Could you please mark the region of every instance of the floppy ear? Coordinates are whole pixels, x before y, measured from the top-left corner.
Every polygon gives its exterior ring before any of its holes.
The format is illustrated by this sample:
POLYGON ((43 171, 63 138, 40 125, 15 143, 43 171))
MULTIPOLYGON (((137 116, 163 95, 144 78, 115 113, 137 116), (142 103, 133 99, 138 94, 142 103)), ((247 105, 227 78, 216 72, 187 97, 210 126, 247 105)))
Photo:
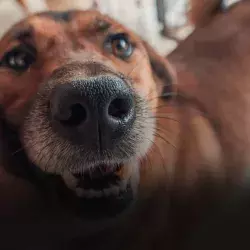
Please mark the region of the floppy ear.
POLYGON ((150 46, 147 42, 143 41, 143 44, 147 52, 152 70, 154 74, 155 80, 163 87, 162 90, 162 97, 165 98, 173 97, 173 95, 176 91, 176 76, 175 71, 173 67, 168 61, 167 59, 162 56, 161 56, 154 50, 152 46, 150 46))

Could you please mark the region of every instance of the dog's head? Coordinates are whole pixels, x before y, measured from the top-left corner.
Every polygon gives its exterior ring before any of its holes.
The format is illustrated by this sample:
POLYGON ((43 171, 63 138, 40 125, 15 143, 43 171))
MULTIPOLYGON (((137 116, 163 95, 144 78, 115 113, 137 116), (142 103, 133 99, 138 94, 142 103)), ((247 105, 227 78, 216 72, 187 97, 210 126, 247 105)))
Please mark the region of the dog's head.
POLYGON ((110 18, 94 11, 71 11, 62 13, 58 12, 49 12, 37 14, 28 18, 14 26, 0 42, 0 103, 4 111, 6 121, 17 128, 20 140, 29 159, 38 169, 45 173, 60 176, 75 198, 81 200, 85 208, 91 203, 91 210, 111 212, 121 210, 128 205, 133 198, 138 186, 139 168, 155 140, 156 107, 159 103, 159 97, 164 92, 165 96, 172 96, 172 73, 167 62, 159 57, 151 47, 130 31, 110 18))

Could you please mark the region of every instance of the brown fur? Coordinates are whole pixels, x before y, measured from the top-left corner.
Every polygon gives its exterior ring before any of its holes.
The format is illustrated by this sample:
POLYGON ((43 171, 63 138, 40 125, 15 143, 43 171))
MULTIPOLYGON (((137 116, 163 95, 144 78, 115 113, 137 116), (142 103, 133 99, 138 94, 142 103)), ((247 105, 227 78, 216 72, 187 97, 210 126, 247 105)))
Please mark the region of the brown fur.
MULTIPOLYGON (((171 82, 176 82, 175 75, 167 62, 156 54, 154 50, 122 26, 115 24, 115 29, 127 30, 139 47, 133 60, 125 63, 111 56, 108 61, 119 71, 129 75, 134 81, 136 91, 145 91, 148 95, 148 102, 152 102, 157 120, 157 128, 161 136, 156 136, 153 146, 141 163, 141 191, 149 195, 141 203, 130 217, 120 218, 122 223, 98 232, 87 224, 83 225, 73 216, 67 213, 55 202, 44 202, 40 193, 26 182, 14 183, 18 191, 25 186, 28 191, 23 191, 18 197, 13 189, 12 175, 8 173, 3 179, 3 191, 3 198, 7 196, 7 207, 16 209, 8 199, 19 205, 19 200, 25 200, 22 195, 30 194, 27 200, 33 204, 35 198, 40 199, 45 208, 35 201, 37 207, 18 211, 25 220, 31 219, 38 228, 39 234, 34 233, 34 226, 26 225, 26 231, 13 227, 11 233, 20 237, 16 242, 3 241, 2 245, 19 244, 35 247, 39 241, 47 249, 83 249, 98 249, 104 247, 111 249, 185 249, 190 235, 195 237, 197 227, 201 222, 201 215, 212 212, 211 198, 214 203, 224 189, 206 189, 207 177, 217 178, 222 181, 225 177, 234 181, 240 181, 249 162, 248 150, 249 146, 248 111, 249 107, 247 95, 248 91, 248 45, 247 40, 249 4, 244 2, 226 15, 218 17, 202 30, 197 30, 168 57, 177 69, 176 75, 178 82, 178 92, 177 99, 171 100, 167 94, 164 99, 157 96, 163 91, 173 94, 171 82), (189 196, 186 187, 200 187, 202 183, 206 187, 189 196), (39 212, 40 218, 35 219, 30 216, 39 212), (179 194, 184 194, 184 199, 178 200, 179 194), (45 239, 44 235, 53 235, 53 237, 45 239), (27 238, 27 228, 29 233, 27 238)), ((31 100, 43 80, 49 77, 53 71, 65 63, 65 55, 79 43, 85 51, 102 53, 101 61, 107 59, 107 54, 103 55, 99 45, 103 35, 96 36, 96 26, 89 26, 88 21, 96 19, 92 12, 81 15, 76 15, 73 23, 58 22, 46 16, 32 17, 18 25, 0 43, 1 55, 15 44, 16 40, 12 41, 11 36, 18 34, 24 27, 31 31, 33 41, 37 46, 40 59, 28 74, 18 75, 1 68, 0 89, 2 95, 0 101, 10 123, 20 126, 27 107, 26 103, 31 100), (77 21, 81 23, 81 32, 85 34, 84 38, 80 37, 79 31, 74 33, 77 21), (73 33, 66 34, 65 30, 73 33)), ((84 73, 76 67, 74 72, 84 73)), ((4 227, 7 236, 8 234, 8 227, 4 227)))
MULTIPOLYGON (((226 193, 234 198, 228 203, 220 197, 222 206, 220 211, 217 215, 218 210, 211 210, 210 205, 217 203, 213 199, 211 204, 204 192, 196 201, 197 197, 190 201, 192 214, 204 213, 202 202, 207 207, 209 216, 203 221, 198 220, 198 227, 193 228, 189 240, 191 246, 184 243, 180 249, 244 249, 244 244, 249 245, 246 235, 250 224, 249 215, 249 142, 250 123, 248 114, 250 109, 249 96, 249 45, 250 35, 249 31, 250 19, 250 2, 243 0, 227 10, 223 13, 211 15, 208 22, 202 24, 202 28, 197 29, 167 57, 175 67, 177 78, 179 95, 185 104, 186 111, 184 117, 183 124, 187 124, 182 134, 182 144, 180 148, 179 161, 175 167, 178 172, 177 176, 181 181, 188 176, 192 181, 202 172, 192 171, 200 169, 201 165, 196 164, 202 156, 211 156, 206 159, 214 160, 212 167, 207 164, 203 167, 212 169, 217 177, 221 176, 231 183, 237 183, 237 187, 247 187, 247 193, 236 192, 235 196, 231 189, 225 189, 226 193), (194 123, 189 123, 191 115, 195 115, 194 123)), ((194 217, 189 216, 193 219, 185 221, 184 225, 193 222, 194 217)), ((189 227, 182 230, 187 237, 189 227)), ((205 7, 200 13, 206 15, 205 7)), ((183 226, 183 221, 179 229, 183 226)))
POLYGON ((196 27, 200 27, 203 26, 209 22, 214 18, 214 16, 221 12, 221 0, 190 0, 190 9, 188 13, 188 18, 191 23, 192 24, 196 27))
POLYGON ((249 125, 248 112, 249 104, 247 95, 248 91, 248 29, 249 21, 248 14, 250 10, 250 6, 248 1, 244 1, 238 4, 224 15, 215 17, 210 24, 195 32, 172 53, 169 58, 176 66, 180 92, 193 101, 195 106, 198 104, 207 117, 214 131, 216 131, 216 137, 223 151, 223 166, 227 166, 227 171, 229 171, 231 177, 237 177, 242 170, 249 165, 249 154, 247 153, 249 149, 249 125))
MULTIPOLYGON (((93 11, 82 12, 76 11, 69 13, 71 18, 59 18, 66 16, 61 13, 49 12, 32 16, 13 27, 0 42, 0 59, 8 51, 20 43, 27 43, 32 45, 36 48, 37 60, 28 71, 20 74, 3 66, 0 69, 0 103, 3 110, 4 122, 7 126, 3 125, 5 135, 1 142, 5 147, 2 163, 0 185, 0 201, 5 205, 0 208, 0 218, 5 218, 9 226, 13 221, 15 226, 12 233, 17 241, 9 242, 2 242, 2 246, 18 246, 16 235, 17 224, 24 227, 23 220, 30 235, 27 239, 20 230, 18 234, 23 241, 23 247, 27 244, 36 248, 38 243, 46 234, 55 236, 41 243, 46 245, 46 249, 60 249, 61 243, 69 244, 66 248, 72 249, 69 243, 72 237, 82 236, 78 239, 89 249, 99 249, 99 241, 91 241, 91 228, 76 217, 63 209, 57 202, 56 196, 53 196, 53 189, 49 189, 50 199, 44 198, 32 176, 26 178, 34 181, 34 185, 22 177, 27 176, 26 166, 30 164, 26 159, 15 159, 23 149, 21 145, 15 147, 8 134, 13 135, 9 127, 13 127, 16 134, 21 140, 24 118, 29 112, 30 104, 43 83, 53 75, 53 81, 60 83, 77 78, 98 74, 121 74, 130 78, 135 91, 145 96, 149 106, 161 127, 157 133, 152 147, 145 158, 141 160, 141 172, 140 193, 150 197, 150 192, 164 185, 164 191, 167 185, 166 180, 170 175, 168 165, 172 166, 174 159, 173 155, 176 137, 178 130, 178 117, 175 117, 173 110, 177 108, 171 101, 174 97, 175 83, 173 70, 169 64, 154 51, 151 47, 130 31, 110 18, 93 11), (112 32, 125 32, 129 35, 132 42, 136 46, 133 54, 126 62, 104 51, 102 45, 108 30, 112 32), (39 227, 37 236, 33 234, 29 227, 29 221, 39 227), (90 56, 95 64, 85 64, 90 56), (52 220, 56 224, 48 226, 47 220, 52 220), (165 127, 171 128, 165 135, 165 127), (53 242, 59 245, 55 248, 53 242), (62 226, 58 226, 58 220, 62 226)), ((120 249, 129 247, 130 241, 122 246, 118 236, 112 228, 112 241, 106 242, 109 237, 110 232, 108 228, 100 236, 97 232, 95 237, 100 237, 100 242, 110 248, 119 244, 120 249)), ((118 223, 117 232, 124 231, 124 239, 126 239, 133 223, 129 222, 125 225, 118 223)), ((148 245, 143 238, 137 238, 135 245, 148 245)), ((139 223, 139 218, 133 216, 127 219, 132 222, 135 218, 139 223)), ((148 239, 151 246, 154 239, 148 239)), ((8 230, 4 229, 8 237, 8 230)), ((74 244, 74 249, 79 249, 74 244)), ((151 211, 145 211, 146 215, 151 211)), ((94 228, 95 231, 100 227, 94 228)), ((155 202, 159 202, 158 198, 155 202)))

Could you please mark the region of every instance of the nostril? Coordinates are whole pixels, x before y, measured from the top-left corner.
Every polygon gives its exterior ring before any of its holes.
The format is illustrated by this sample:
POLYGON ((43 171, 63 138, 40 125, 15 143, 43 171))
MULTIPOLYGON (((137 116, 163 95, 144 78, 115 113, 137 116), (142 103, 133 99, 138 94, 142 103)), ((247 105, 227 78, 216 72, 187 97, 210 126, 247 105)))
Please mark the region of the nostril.
POLYGON ((132 109, 132 101, 129 99, 117 98, 112 101, 111 102, 108 109, 108 115, 113 117, 117 119, 121 119, 128 115, 129 114, 131 109, 132 109))
POLYGON ((87 118, 87 113, 85 108, 79 103, 77 103, 69 107, 70 111, 70 114, 68 118, 66 119, 61 119, 59 120, 62 125, 67 126, 77 126, 84 122, 87 118))

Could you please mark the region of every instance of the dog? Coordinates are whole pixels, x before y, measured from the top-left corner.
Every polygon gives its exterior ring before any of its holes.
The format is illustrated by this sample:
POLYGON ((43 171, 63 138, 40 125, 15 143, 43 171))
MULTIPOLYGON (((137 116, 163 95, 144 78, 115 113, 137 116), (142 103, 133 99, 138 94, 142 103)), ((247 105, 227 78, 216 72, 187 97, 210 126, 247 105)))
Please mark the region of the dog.
MULTIPOLYGON (((123 26, 108 17, 94 11, 47 12, 34 15, 14 26, 0 42, 1 67, 0 100, 2 110, 1 125, 3 133, 0 141, 4 147, 1 162, 0 201, 2 248, 16 249, 20 248, 43 249, 98 249, 103 246, 112 249, 151 249, 158 247, 173 249, 185 249, 189 240, 201 227, 204 214, 211 215, 212 206, 215 202, 221 204, 223 195, 232 193, 230 189, 214 188, 212 180, 222 185, 226 182, 244 183, 245 171, 248 161, 247 97, 247 82, 240 74, 241 86, 236 86, 234 81, 228 79, 219 64, 214 64, 213 73, 209 78, 207 73, 220 52, 226 69, 239 58, 233 53, 230 61, 222 48, 227 49, 216 31, 228 23, 228 19, 243 25, 248 18, 237 13, 247 13, 249 3, 244 2, 230 9, 227 14, 220 17, 203 29, 198 29, 169 56, 169 62, 158 55, 149 45, 123 26), (230 96, 218 91, 220 87, 227 90, 230 96), (213 63, 208 62, 209 55, 214 57, 213 63), (231 102, 226 101, 231 95, 235 98, 231 102), (214 42, 208 43, 206 33, 214 42), (199 46, 194 49, 193 44, 198 41, 199 46), (208 182, 210 187, 201 188, 208 182)), ((239 26, 232 25, 222 36, 230 48, 238 48, 239 43, 245 45, 242 60, 246 58, 247 44, 237 31, 239 26), (231 40, 227 37, 238 37, 240 40, 231 40)), ((242 72, 236 66, 233 72, 242 72)))
MULTIPOLYGON (((33 15, 13 26, 0 42, 0 79, 1 127, 3 131, 0 142, 4 148, 1 163, 1 201, 0 218, 6 222, 3 231, 7 236, 2 239, 9 239, 7 227, 15 237, 14 241, 5 240, 9 249, 12 245, 37 248, 38 241, 47 249, 57 249, 53 242, 69 244, 70 240, 80 234, 85 246, 91 242, 89 249, 99 248, 103 244, 126 249, 127 245, 121 246, 120 236, 114 237, 112 241, 107 242, 110 225, 117 225, 112 230, 114 235, 122 231, 129 232, 138 218, 132 214, 141 214, 140 210, 157 189, 166 190, 174 161, 175 141, 179 130, 178 119, 173 111, 178 107, 173 104, 175 97, 175 80, 174 71, 168 62, 157 54, 154 49, 132 32, 112 19, 95 11, 78 11, 56 12, 49 11, 33 15), (92 242, 92 230, 98 232, 99 241, 92 242), (45 231, 47 235, 53 235, 53 240, 42 240, 45 231), (27 238, 21 232, 29 232, 27 238), (18 243, 18 236, 24 243, 18 243), (22 230, 17 229, 22 224, 22 230)), ((134 245, 143 245, 147 242, 139 237, 134 245)), ((153 238, 148 241, 153 245, 153 238)), ((141 224, 136 230, 143 228, 141 224)), ((1 246, 5 246, 4 240, 1 246)), ((151 217, 149 210, 147 214, 151 217)))

